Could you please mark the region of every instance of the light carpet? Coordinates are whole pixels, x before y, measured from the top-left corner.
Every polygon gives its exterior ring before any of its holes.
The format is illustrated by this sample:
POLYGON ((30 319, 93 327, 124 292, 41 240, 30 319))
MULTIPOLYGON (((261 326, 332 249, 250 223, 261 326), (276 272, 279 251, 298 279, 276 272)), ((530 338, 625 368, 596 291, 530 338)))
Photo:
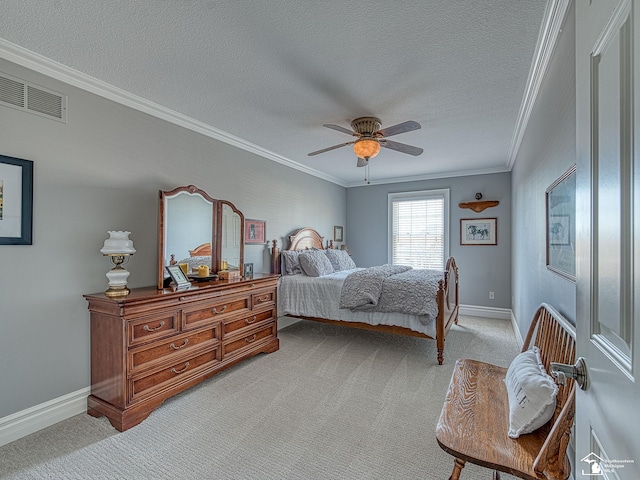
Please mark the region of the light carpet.
MULTIPOLYGON (((506 366, 519 350, 509 321, 460 316, 459 325, 452 327, 446 341, 444 366, 437 366, 435 341, 345 328, 303 320, 280 331, 280 351, 267 355, 261 354, 218 375, 167 401, 138 426, 119 434, 104 417, 97 419, 83 413, 0 448, 0 478, 7 479, 279 479, 446 479, 450 474, 454 459, 439 448, 435 438, 435 428, 455 360, 460 357, 475 358, 506 366)), ((490 479, 490 471, 470 464, 463 470, 462 480, 490 479)))

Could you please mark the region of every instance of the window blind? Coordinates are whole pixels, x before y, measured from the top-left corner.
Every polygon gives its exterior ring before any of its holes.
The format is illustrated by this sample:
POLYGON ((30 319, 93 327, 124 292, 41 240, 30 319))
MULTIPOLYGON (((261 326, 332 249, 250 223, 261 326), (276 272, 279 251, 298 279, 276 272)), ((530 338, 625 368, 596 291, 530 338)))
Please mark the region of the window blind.
POLYGON ((445 194, 425 194, 408 198, 391 198, 392 231, 391 236, 392 251, 391 256, 391 263, 401 265, 409 265, 415 268, 444 270, 446 237, 445 232, 446 219, 445 215, 446 209, 445 194))

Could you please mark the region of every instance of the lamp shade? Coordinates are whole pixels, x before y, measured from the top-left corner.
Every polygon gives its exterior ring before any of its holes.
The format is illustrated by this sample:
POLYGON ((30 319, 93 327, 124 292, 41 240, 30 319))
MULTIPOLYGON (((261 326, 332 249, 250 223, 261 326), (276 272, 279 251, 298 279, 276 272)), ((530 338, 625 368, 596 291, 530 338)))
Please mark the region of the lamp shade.
POLYGON ((375 157, 379 153, 380 149, 380 145, 377 139, 373 138, 364 137, 357 140, 354 144, 353 149, 355 154, 360 158, 369 159, 375 157))
POLYGON ((109 238, 104 241, 103 248, 99 251, 104 255, 133 255, 136 251, 133 245, 133 241, 129 239, 130 232, 126 231, 108 231, 109 238))

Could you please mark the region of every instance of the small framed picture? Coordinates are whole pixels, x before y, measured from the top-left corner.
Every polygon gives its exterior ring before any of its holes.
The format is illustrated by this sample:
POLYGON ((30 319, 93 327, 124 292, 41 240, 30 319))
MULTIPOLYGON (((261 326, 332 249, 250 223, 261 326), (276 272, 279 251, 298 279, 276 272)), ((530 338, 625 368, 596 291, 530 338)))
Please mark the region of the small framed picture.
POLYGON ((334 226, 334 241, 337 242, 343 242, 343 227, 341 226, 334 226))
POLYGON ((244 266, 244 275, 245 277, 249 277, 253 276, 253 263, 245 263, 244 266))
POLYGON ((244 244, 264 244, 266 241, 266 222, 261 220, 255 220, 245 219, 245 229, 244 244))
POLYGON ((165 267, 174 282, 178 288, 190 287, 191 283, 180 266, 178 264, 174 265, 170 265, 165 267))
POLYGON ((483 218, 479 219, 460 219, 460 245, 497 245, 497 218, 483 218))

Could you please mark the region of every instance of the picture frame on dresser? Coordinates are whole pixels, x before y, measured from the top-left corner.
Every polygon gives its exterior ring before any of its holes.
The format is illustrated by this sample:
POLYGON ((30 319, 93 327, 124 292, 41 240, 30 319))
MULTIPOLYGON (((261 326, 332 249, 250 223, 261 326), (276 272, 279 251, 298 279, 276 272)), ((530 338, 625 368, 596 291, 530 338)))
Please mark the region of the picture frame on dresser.
POLYGON ((165 267, 170 276, 175 284, 177 288, 187 288, 191 286, 191 282, 185 274, 179 264, 177 265, 170 265, 165 267))
POLYGON ((0 245, 32 245, 33 215, 33 161, 0 155, 0 245))

